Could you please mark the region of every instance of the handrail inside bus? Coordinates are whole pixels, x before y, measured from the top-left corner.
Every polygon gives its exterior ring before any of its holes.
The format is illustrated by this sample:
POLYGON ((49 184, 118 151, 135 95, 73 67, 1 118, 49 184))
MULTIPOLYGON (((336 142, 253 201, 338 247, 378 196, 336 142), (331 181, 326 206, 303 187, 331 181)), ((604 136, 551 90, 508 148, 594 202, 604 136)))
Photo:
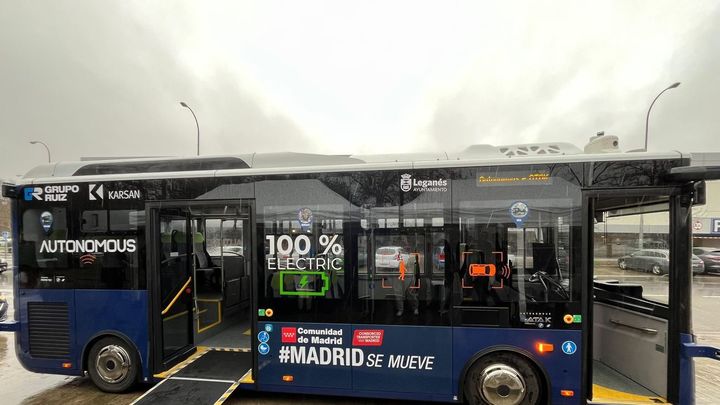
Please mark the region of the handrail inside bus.
POLYGON ((173 299, 168 305, 161 313, 161 315, 165 315, 174 305, 179 298, 182 293, 188 286, 192 279, 192 277, 189 277, 187 281, 185 283, 179 290, 173 299))

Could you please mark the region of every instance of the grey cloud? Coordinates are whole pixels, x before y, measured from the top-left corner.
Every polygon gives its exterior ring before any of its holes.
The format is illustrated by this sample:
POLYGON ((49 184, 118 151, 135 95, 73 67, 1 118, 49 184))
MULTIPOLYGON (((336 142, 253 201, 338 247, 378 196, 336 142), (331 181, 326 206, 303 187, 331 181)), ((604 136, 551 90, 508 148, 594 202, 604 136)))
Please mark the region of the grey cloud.
POLYGON ((50 145, 54 160, 75 160, 83 156, 194 155, 196 135, 193 117, 177 103, 185 100, 196 112, 200 122, 202 151, 206 154, 226 154, 291 148, 297 151, 307 151, 312 145, 310 140, 291 119, 260 107, 257 97, 239 85, 233 72, 222 65, 212 67, 212 81, 199 79, 179 62, 177 44, 186 39, 180 29, 186 16, 179 6, 168 17, 174 26, 160 34, 147 22, 132 14, 124 3, 86 1, 82 3, 43 2, 6 2, 0 15, 0 156, 0 179, 23 173, 33 166, 44 163, 45 151, 27 143, 31 139, 42 139, 50 145))
MULTIPOLYGON (((582 147, 597 130, 620 136, 621 146, 624 150, 640 148, 643 144, 646 112, 654 96, 666 86, 680 80, 682 85, 664 95, 653 108, 650 123, 649 150, 668 150, 679 149, 685 151, 707 150, 708 145, 717 150, 716 141, 720 127, 720 115, 716 112, 720 99, 720 24, 720 7, 716 6, 702 21, 679 21, 691 27, 680 48, 666 50, 673 55, 668 64, 659 66, 648 63, 643 67, 651 77, 658 79, 641 88, 627 88, 613 81, 613 70, 626 62, 609 47, 596 40, 586 40, 587 47, 572 46, 567 51, 564 60, 542 66, 527 66, 513 83, 499 82, 492 76, 481 82, 472 79, 457 92, 447 95, 437 102, 433 116, 426 130, 433 142, 445 149, 461 149, 468 145, 480 143, 508 144, 535 141, 567 141, 582 147), (568 113, 555 112, 549 102, 572 80, 591 71, 597 63, 603 65, 604 71, 594 70, 594 80, 602 84, 600 92, 584 95, 568 113), (527 130, 534 139, 519 138, 527 130)), ((657 26, 657 30, 664 30, 664 26, 657 26)), ((496 63, 489 58, 487 64, 496 63)))

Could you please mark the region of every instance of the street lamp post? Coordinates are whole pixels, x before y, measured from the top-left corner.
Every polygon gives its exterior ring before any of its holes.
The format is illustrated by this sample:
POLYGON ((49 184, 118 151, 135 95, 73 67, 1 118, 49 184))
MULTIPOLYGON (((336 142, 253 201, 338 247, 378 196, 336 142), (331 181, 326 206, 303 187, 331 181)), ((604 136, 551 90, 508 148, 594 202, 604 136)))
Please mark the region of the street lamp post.
MULTIPOLYGON (((646 116, 645 137, 644 147, 643 151, 647 152, 648 142, 648 137, 649 119, 650 113, 654 104, 665 91, 676 88, 682 83, 676 82, 661 91, 654 99, 650 105, 646 116)), ((639 241, 638 245, 639 249, 644 249, 644 215, 640 213, 639 224, 639 241)))
POLYGON ((666 88, 659 93, 652 102, 648 110, 646 118, 645 135, 644 151, 646 152, 647 151, 648 143, 648 134, 649 116, 652 108, 655 103, 658 99, 665 91, 676 88, 681 84, 680 82, 676 82, 666 88))
POLYGON ((40 141, 30 141, 30 144, 36 145, 34 144, 40 144, 44 146, 47 152, 48 159, 48 163, 51 163, 51 156, 49 148, 44 142, 40 141))
POLYGON ((195 120, 197 129, 197 156, 199 156, 200 152, 200 134, 198 121, 196 116, 193 110, 184 102, 180 102, 181 106, 188 109, 192 114, 195 120))

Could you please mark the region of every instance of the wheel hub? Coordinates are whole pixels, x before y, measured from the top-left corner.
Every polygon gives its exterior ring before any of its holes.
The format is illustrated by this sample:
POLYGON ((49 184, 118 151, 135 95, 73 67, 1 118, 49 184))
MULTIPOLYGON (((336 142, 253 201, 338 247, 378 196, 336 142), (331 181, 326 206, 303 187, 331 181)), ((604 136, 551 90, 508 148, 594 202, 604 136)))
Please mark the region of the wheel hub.
POLYGON ((99 376, 103 380, 108 383, 116 383, 122 381, 128 374, 131 365, 131 359, 129 354, 123 347, 115 345, 109 345, 102 348, 98 354, 95 366, 99 376))
POLYGON ((521 374, 515 368, 502 364, 492 364, 485 368, 481 374, 479 387, 481 395, 486 402, 495 405, 517 405, 524 399, 526 392, 526 384, 521 374))

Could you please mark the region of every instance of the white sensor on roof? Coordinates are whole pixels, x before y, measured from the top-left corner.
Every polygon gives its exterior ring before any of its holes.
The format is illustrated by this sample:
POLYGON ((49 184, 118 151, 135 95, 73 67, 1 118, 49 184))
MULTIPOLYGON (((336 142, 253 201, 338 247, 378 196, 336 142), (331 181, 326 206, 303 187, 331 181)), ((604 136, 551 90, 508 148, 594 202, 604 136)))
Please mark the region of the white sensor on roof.
POLYGON ((585 145, 584 149, 584 153, 588 154, 597 153, 616 153, 620 152, 619 145, 619 137, 612 135, 605 135, 603 131, 599 131, 597 135, 590 138, 588 144, 585 145))

